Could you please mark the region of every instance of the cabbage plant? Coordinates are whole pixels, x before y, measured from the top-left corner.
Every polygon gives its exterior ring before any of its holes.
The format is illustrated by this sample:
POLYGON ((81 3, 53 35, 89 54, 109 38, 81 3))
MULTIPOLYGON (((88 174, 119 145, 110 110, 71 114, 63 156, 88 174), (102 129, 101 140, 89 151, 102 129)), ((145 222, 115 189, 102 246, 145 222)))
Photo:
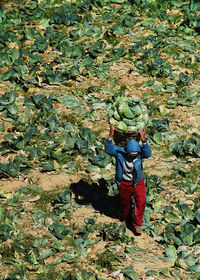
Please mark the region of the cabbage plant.
POLYGON ((121 131, 132 132, 136 132, 139 130, 144 129, 148 121, 148 117, 147 108, 141 100, 134 97, 120 97, 113 103, 111 111, 109 113, 110 125, 114 126, 116 128, 121 131))

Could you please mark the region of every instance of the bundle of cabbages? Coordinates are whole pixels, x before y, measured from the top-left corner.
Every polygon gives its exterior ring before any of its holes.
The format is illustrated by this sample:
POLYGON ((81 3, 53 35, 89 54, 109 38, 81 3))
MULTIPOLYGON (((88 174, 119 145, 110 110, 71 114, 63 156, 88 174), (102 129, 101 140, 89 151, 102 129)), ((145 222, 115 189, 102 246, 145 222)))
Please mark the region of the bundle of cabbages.
POLYGON ((148 117, 147 108, 141 100, 137 98, 133 97, 120 97, 113 103, 111 111, 109 113, 110 124, 119 130, 125 132, 136 132, 145 128, 147 124, 148 120, 148 117))

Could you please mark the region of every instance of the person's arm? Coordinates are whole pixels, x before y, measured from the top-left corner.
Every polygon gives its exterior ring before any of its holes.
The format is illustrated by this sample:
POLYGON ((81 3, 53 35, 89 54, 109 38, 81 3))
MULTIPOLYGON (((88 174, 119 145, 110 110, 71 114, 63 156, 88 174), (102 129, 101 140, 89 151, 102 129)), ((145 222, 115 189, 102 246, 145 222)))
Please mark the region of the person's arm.
POLYGON ((105 151, 108 155, 115 156, 117 155, 116 148, 117 150, 117 146, 115 145, 113 145, 112 141, 114 134, 114 130, 116 129, 112 126, 110 126, 110 130, 109 135, 106 141, 105 146, 105 151))
POLYGON ((108 140, 112 140, 112 139, 114 135, 114 130, 115 130, 114 126, 110 126, 110 132, 108 138, 108 140))
POLYGON ((141 149, 142 151, 142 157, 145 158, 150 158, 151 156, 151 151, 150 147, 147 142, 147 140, 145 136, 146 131, 145 130, 145 129, 141 130, 138 131, 141 137, 142 143, 141 149))

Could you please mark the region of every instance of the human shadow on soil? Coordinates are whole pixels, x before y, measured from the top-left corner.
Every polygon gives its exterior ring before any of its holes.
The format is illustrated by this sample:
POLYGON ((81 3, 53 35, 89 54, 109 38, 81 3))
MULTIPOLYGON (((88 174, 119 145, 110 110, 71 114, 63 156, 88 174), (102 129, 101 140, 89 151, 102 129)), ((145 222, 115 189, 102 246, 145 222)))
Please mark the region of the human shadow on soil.
POLYGON ((93 208, 98 211, 102 214, 104 214, 109 217, 119 219, 121 222, 122 218, 122 215, 120 214, 119 207, 119 195, 110 196, 108 193, 109 192, 106 181, 103 179, 99 179, 98 183, 94 183, 90 184, 84 180, 80 180, 80 181, 76 183, 72 183, 70 187, 72 191, 75 195, 75 200, 78 204, 83 205, 92 205, 93 208))

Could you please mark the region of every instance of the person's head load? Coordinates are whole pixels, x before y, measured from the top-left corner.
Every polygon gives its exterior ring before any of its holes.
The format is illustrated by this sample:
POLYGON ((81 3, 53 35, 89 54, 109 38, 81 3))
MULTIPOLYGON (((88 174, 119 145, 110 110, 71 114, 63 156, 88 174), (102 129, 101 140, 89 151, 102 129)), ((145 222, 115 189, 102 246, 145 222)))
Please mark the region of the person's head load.
POLYGON ((124 132, 136 132, 145 128, 147 124, 148 120, 147 108, 143 102, 139 99, 134 97, 118 97, 112 105, 112 109, 109 113, 109 119, 110 125, 114 126, 117 129, 124 132))

